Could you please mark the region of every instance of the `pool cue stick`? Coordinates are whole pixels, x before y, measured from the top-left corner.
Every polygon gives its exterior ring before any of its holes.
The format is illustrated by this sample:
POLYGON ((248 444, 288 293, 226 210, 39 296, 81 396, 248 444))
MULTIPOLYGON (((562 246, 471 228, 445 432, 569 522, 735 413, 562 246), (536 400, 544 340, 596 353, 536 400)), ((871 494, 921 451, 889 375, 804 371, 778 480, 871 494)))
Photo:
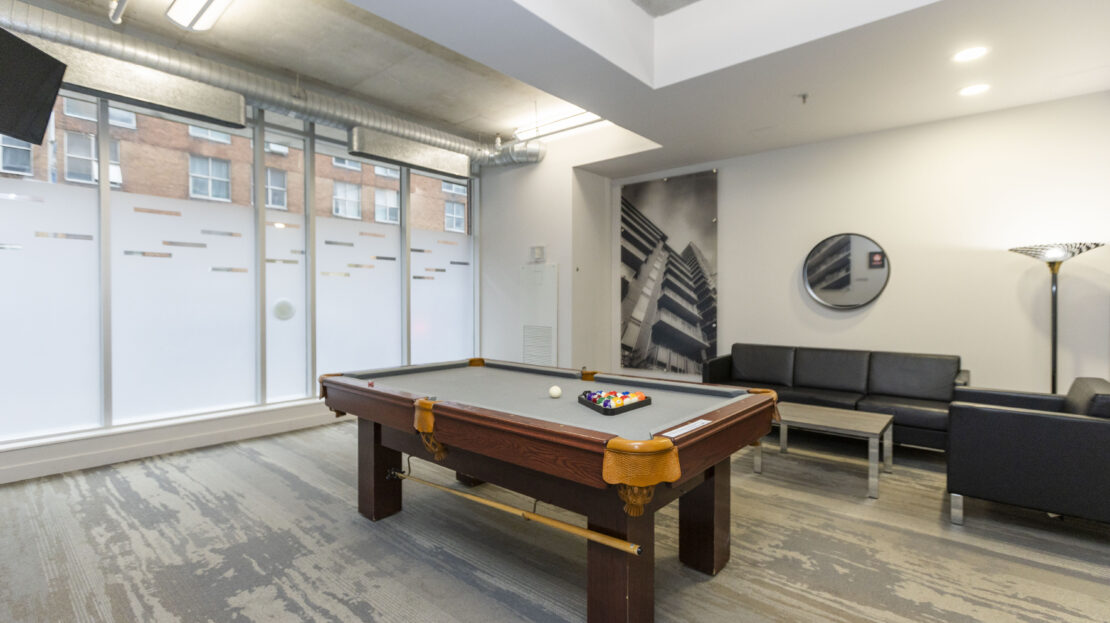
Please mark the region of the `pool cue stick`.
POLYGON ((392 471, 391 475, 400 478, 409 480, 465 498, 492 508, 518 516, 526 520, 539 523, 633 555, 640 555, 643 549, 640 545, 603 534, 599 532, 579 527, 556 519, 520 509, 504 504, 467 493, 459 491, 409 475, 399 471, 392 471))

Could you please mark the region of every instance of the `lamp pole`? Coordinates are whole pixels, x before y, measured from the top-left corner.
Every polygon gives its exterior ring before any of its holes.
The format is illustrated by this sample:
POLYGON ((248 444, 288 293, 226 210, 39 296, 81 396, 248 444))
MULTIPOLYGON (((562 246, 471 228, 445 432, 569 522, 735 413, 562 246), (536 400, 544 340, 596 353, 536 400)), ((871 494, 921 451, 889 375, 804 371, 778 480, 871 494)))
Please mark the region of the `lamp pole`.
POLYGON ((1058 277, 1059 271, 1062 261, 1051 261, 1047 262, 1051 275, 1051 393, 1055 394, 1057 390, 1057 344, 1058 340, 1057 325, 1057 309, 1058 277))

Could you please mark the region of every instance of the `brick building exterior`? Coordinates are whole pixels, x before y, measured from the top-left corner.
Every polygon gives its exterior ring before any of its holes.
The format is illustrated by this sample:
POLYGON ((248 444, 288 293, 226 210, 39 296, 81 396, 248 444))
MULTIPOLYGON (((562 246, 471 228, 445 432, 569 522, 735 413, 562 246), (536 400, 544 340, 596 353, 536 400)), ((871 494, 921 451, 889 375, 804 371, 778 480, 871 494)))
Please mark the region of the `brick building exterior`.
MULTIPOLYGON (((113 108, 110 117, 112 187, 127 192, 173 198, 224 201, 241 205, 253 205, 253 155, 251 138, 113 108)), ((0 176, 52 182, 95 185, 98 174, 95 162, 96 104, 60 96, 55 104, 53 125, 41 146, 31 144, 29 160, 26 145, 5 139, 0 176)), ((340 216, 366 222, 398 223, 400 182, 397 169, 317 153, 316 158, 315 212, 317 216, 340 216)), ((438 231, 469 231, 466 187, 414 172, 410 176, 410 217, 413 228, 438 231)), ((267 208, 304 213, 304 150, 298 147, 267 142, 264 161, 267 168, 267 208)))

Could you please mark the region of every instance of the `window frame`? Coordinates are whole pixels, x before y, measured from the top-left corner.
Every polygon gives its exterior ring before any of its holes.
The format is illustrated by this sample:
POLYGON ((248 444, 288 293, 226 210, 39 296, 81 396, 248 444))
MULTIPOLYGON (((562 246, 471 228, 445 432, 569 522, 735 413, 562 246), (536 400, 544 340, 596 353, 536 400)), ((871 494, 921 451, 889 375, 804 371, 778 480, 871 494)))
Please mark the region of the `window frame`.
POLYGON ((375 176, 391 179, 400 179, 400 168, 394 168, 381 165, 374 165, 374 172, 375 176))
MULTIPOLYGON (((63 156, 64 172, 63 179, 67 182, 95 185, 99 180, 98 155, 98 148, 95 134, 82 132, 75 130, 64 130, 63 135, 63 156), (70 159, 90 161, 90 177, 86 179, 72 176, 70 163, 70 159), (70 152, 71 137, 78 137, 88 140, 90 148, 90 156, 77 155, 70 152)), ((120 139, 110 139, 110 157, 109 162, 110 178, 110 185, 115 188, 119 188, 123 183, 122 169, 120 159, 120 139), (112 180, 112 169, 113 165, 118 172, 118 182, 112 180)))
POLYGON ((0 135, 0 173, 32 177, 34 176, 34 162, 33 145, 29 142, 4 135, 0 135), (26 151, 28 155, 28 164, 27 171, 15 170, 4 167, 3 152, 8 149, 13 150, 26 151), (5 144, 5 141, 11 141, 24 144, 22 145, 5 144))
POLYGON ((400 194, 399 190, 379 188, 375 188, 374 207, 375 205, 375 222, 379 223, 400 225, 400 194), (379 203, 379 193, 392 193, 393 200, 397 205, 393 205, 379 203), (396 219, 389 219, 390 211, 396 211, 396 219), (382 219, 378 218, 380 209, 384 212, 386 218, 382 219))
POLYGON ((188 124, 188 134, 190 137, 217 143, 230 145, 232 142, 232 134, 204 127, 188 124))
POLYGON ((275 209, 288 211, 288 176, 286 171, 282 169, 271 167, 266 167, 266 198, 265 207, 275 209), (282 182, 282 186, 278 187, 271 182, 271 173, 281 173, 282 182), (281 204, 275 203, 272 199, 274 191, 281 191, 283 199, 281 204))
POLYGON ((345 182, 338 180, 333 180, 332 207, 332 216, 354 220, 362 220, 361 192, 362 188, 360 184, 345 182), (355 188, 355 197, 352 199, 346 196, 339 196, 338 192, 342 188, 355 188), (348 214, 339 209, 340 204, 337 202, 344 202, 344 205, 350 206, 352 202, 356 210, 354 215, 348 214))
MULTIPOLYGON (((96 108, 97 104, 94 102, 89 102, 80 99, 62 95, 63 103, 63 115, 70 117, 85 120, 93 122, 97 122, 96 108), (70 106, 71 102, 86 104, 93 106, 91 115, 75 111, 71 111, 70 106)), ((109 106, 109 122, 112 126, 129 129, 137 129, 137 116, 134 112, 109 106), (124 114, 130 116, 130 122, 119 119, 112 119, 112 113, 124 114)))
POLYGON ((466 197, 468 194, 468 190, 466 185, 447 181, 445 180, 441 180, 441 191, 445 193, 466 197), (461 191, 455 189, 462 189, 461 191))
POLYGON ((332 163, 334 167, 340 168, 353 171, 362 171, 362 163, 351 159, 336 156, 332 156, 332 163))
POLYGON ((467 204, 462 202, 452 201, 445 201, 444 214, 444 230, 448 232, 461 233, 466 234, 466 210, 467 204), (448 226, 455 219, 461 221, 461 228, 458 229, 448 226), (458 206, 460 213, 458 216, 453 214, 448 210, 452 206, 458 206))
POLYGON ((190 199, 197 199, 224 202, 230 203, 232 194, 231 183, 231 161, 227 159, 199 155, 190 153, 188 173, 189 179, 188 189, 190 199), (228 176, 226 179, 212 176, 212 163, 217 160, 227 163, 228 171, 228 176), (214 196, 212 192, 214 180, 223 181, 227 182, 228 194, 227 198, 214 196), (208 195, 199 195, 194 192, 193 182, 193 178, 202 178, 206 180, 208 185, 208 195), (203 160, 207 162, 208 175, 193 174, 193 159, 203 160))

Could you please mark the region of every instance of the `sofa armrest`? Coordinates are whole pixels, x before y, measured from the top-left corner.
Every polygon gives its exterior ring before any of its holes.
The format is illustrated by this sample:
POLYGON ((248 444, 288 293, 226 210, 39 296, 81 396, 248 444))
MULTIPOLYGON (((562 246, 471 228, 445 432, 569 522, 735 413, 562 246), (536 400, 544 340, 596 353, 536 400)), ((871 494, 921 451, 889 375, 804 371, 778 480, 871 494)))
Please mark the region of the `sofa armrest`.
POLYGON ((707 360, 702 368, 702 382, 707 383, 726 383, 731 380, 730 375, 732 367, 732 359, 731 355, 725 355, 707 360))
POLYGON ((970 381, 970 370, 960 369, 957 374, 954 381, 954 385, 958 387, 965 387, 969 385, 970 381))
POLYGON ((1051 412, 1059 412, 1063 410, 1065 403, 1065 397, 1061 395, 1030 392, 1022 392, 958 386, 954 388, 953 401, 1027 409, 1051 412))
POLYGON ((1041 510, 1110 522, 1110 496, 1102 494, 1110 489, 1110 454, 1105 451, 1110 445, 1110 420, 1082 415, 955 402, 950 407, 947 466, 949 492, 1041 510))

